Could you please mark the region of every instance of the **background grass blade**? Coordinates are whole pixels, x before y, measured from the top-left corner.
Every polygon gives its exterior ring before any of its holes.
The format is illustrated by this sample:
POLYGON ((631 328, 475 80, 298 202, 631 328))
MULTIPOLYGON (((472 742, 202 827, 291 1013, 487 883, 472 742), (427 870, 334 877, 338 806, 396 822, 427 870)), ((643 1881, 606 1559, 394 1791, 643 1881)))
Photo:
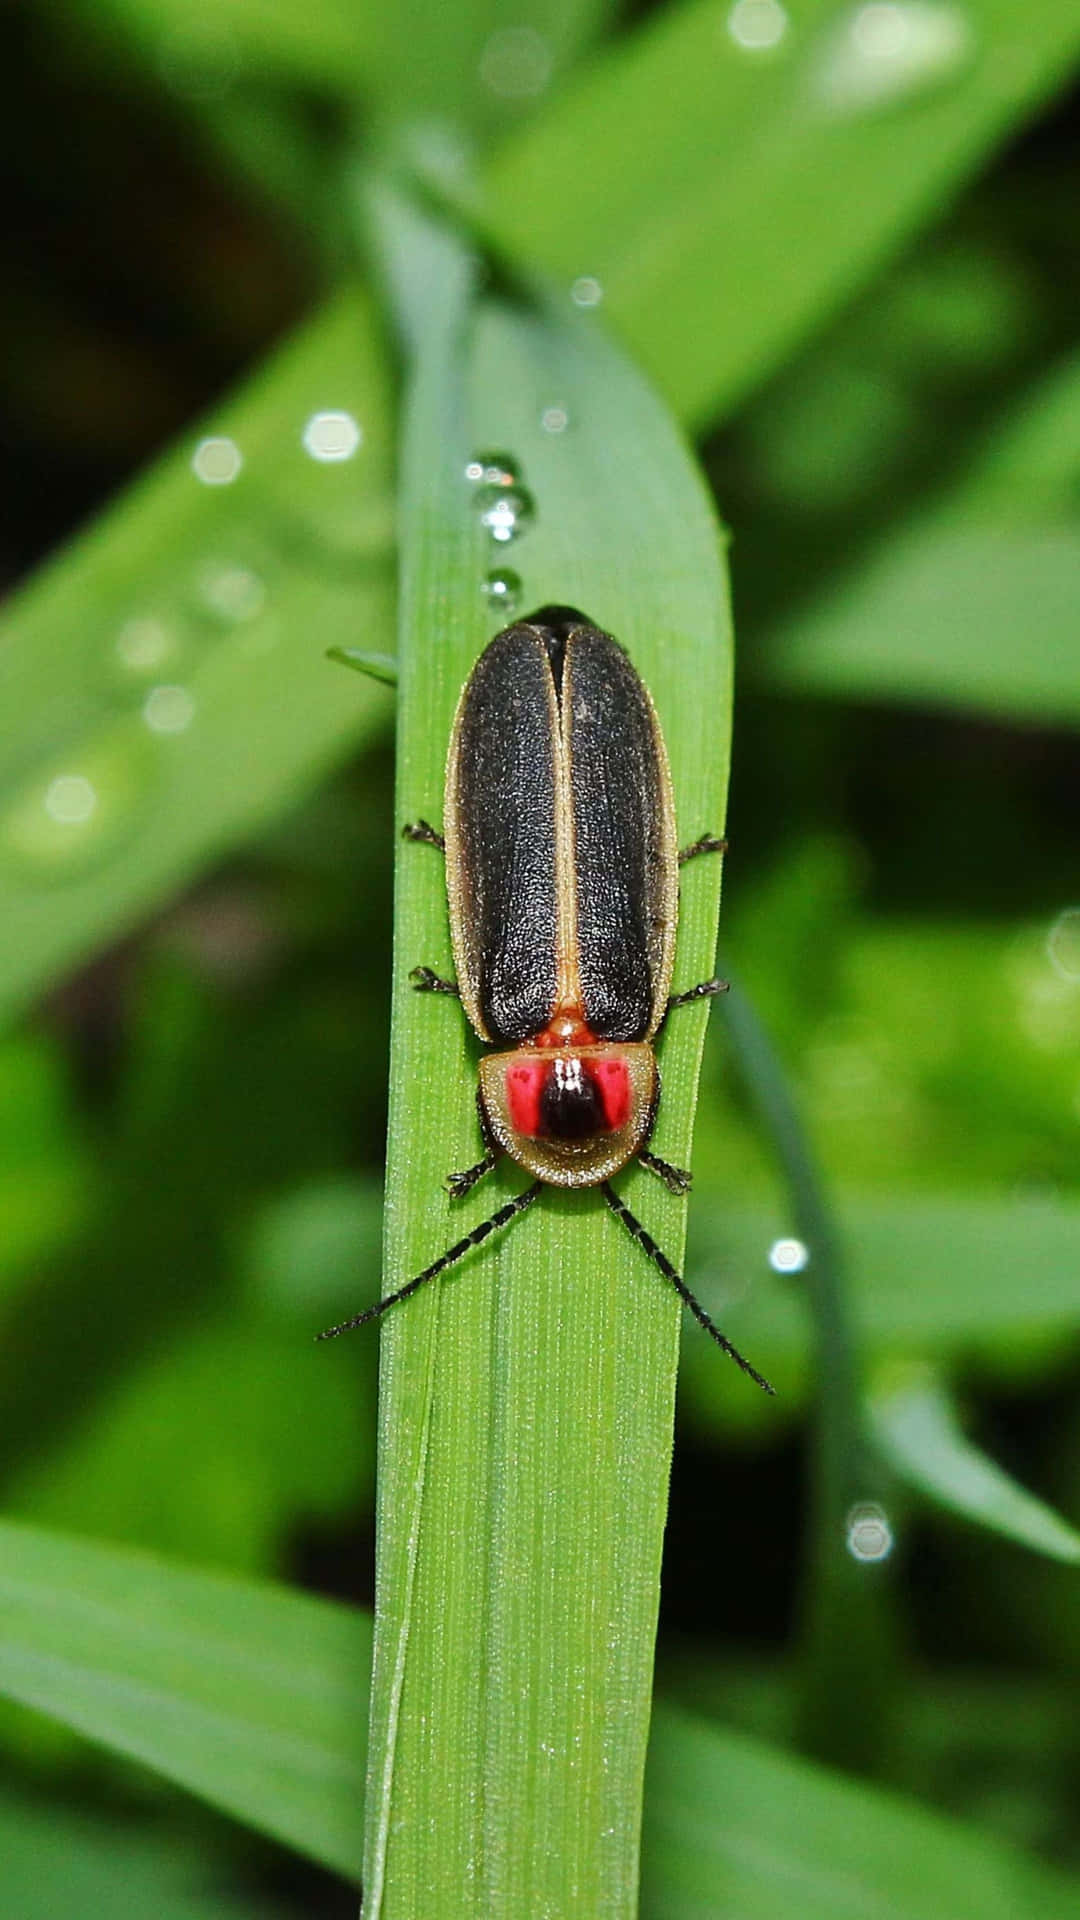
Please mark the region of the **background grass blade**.
POLYGON ((866 1469, 865 1427, 860 1394, 860 1369, 841 1238, 806 1129, 768 1035, 743 991, 734 981, 723 1007, 724 1026, 745 1087, 759 1115, 787 1187, 794 1225, 806 1250, 805 1287, 814 1336, 813 1367, 816 1383, 816 1409, 809 1479, 809 1507, 801 1613, 803 1684, 801 1723, 804 1744, 811 1751, 838 1764, 868 1767, 879 1748, 890 1674, 888 1611, 880 1588, 868 1584, 845 1546, 846 1515, 864 1487, 866 1469))
POLYGON ((388 643, 393 614, 387 378, 370 308, 360 295, 344 293, 229 406, 47 569, 5 610, 0 678, 0 905, 6 936, 0 958, 0 1010, 10 1011, 101 942, 117 934, 227 849, 285 809, 310 782, 342 758, 388 710, 389 695, 359 681, 343 699, 340 670, 322 657, 334 642, 388 643), (308 419, 324 409, 351 415, 363 433, 353 459, 313 459, 302 441, 308 419), (202 463, 216 480, 200 485, 191 462, 206 439, 212 444, 202 463))
POLYGON ((0 1794, 0 1846, 4 1863, 4 1901, 7 1912, 21 1920, 53 1920, 67 1910, 109 1916, 152 1912, 158 1920, 256 1920, 266 1907, 225 1890, 226 1874, 208 1865, 204 1850, 163 1842, 134 1826, 95 1820, 36 1802, 30 1796, 0 1794))
POLYGON ((923 54, 858 62, 855 8, 811 0, 784 9, 776 43, 754 51, 738 46, 729 29, 730 9, 701 0, 664 11, 585 75, 578 86, 497 153, 487 175, 485 219, 501 246, 567 285, 582 274, 598 278, 612 322, 681 415, 701 422, 726 412, 863 282, 969 176, 1003 138, 1066 81, 1080 50, 1080 22, 1059 0, 1036 0, 1020 12, 1007 0, 971 0, 963 9, 935 8, 940 30, 923 54))
POLYGON ((1073 1565, 1080 1563, 1080 1534, 1046 1504, 1025 1489, 964 1435, 949 1396, 934 1376, 922 1371, 908 1378, 885 1375, 869 1399, 876 1441, 890 1464, 902 1478, 945 1507, 998 1532, 1035 1551, 1073 1565))
POLYGON ((363 1776, 364 1740, 352 1703, 369 1665, 370 1625, 364 1616, 281 1590, 185 1570, 163 1560, 6 1522, 0 1524, 0 1693, 62 1721, 96 1742, 145 1763, 223 1810, 346 1874, 358 1872, 360 1827, 355 1786, 363 1776))
POLYGON ((837 697, 916 702, 1059 726, 1080 724, 1080 677, 1076 669, 1076 583, 1080 573, 1080 545, 1072 521, 1080 424, 1080 364, 1072 356, 996 422, 964 472, 930 507, 895 525, 856 566, 833 577, 824 591, 762 635, 751 668, 765 686, 837 697))
MULTIPOLYGON (((640 1802, 673 1411, 678 1304, 596 1199, 545 1194, 528 1218, 387 1321, 383 1333, 378 1590, 367 1883, 370 1913, 519 1914, 523 1905, 609 1917, 635 1910, 640 1802)), ((462 679, 497 620, 484 610, 483 570, 504 557, 522 577, 521 610, 555 599, 577 604, 624 640, 652 689, 669 739, 682 832, 689 837, 723 823, 730 715, 730 636, 716 527, 702 486, 667 418, 637 376, 589 325, 487 304, 473 333, 466 385, 455 319, 444 301, 428 320, 405 441, 397 818, 439 817, 447 732, 462 679), (536 521, 506 557, 484 551, 462 470, 476 447, 508 449, 536 499, 536 521)), ((409 994, 406 971, 418 961, 446 972, 450 961, 442 868, 429 848, 404 846, 399 861, 388 1165, 386 1290, 403 1282, 522 1183, 503 1171, 453 1213, 438 1192, 443 1173, 476 1157, 473 1051, 457 1008, 409 994)), ((705 1013, 694 1010, 663 1039, 665 1094, 657 1151, 685 1160, 705 1013)), ((719 872, 705 862, 686 874, 677 979, 689 983, 711 971, 719 872)), ((631 1176, 626 1192, 674 1259, 682 1255, 682 1207, 654 1184, 631 1176)), ((397 223, 392 246, 425 244, 410 223, 397 223)))
MULTIPOLYGON (((1080 1209, 1067 1203, 913 1194, 902 1200, 839 1195, 838 1204, 849 1259, 852 1307, 863 1346, 875 1360, 898 1352, 989 1363, 1006 1348, 1013 1371, 1027 1355, 1042 1364, 1055 1353, 1064 1361, 1080 1318, 1075 1281, 1075 1259, 1080 1209)), ((712 1312, 724 1317, 736 1340, 752 1349, 781 1384, 784 1403, 796 1398, 807 1377, 810 1334, 801 1276, 782 1278, 769 1268, 769 1247, 793 1229, 789 1211, 780 1204, 753 1210, 725 1206, 703 1197, 692 1213, 688 1273, 712 1312)), ((730 1396, 689 1342, 683 1362, 695 1406, 731 1405, 730 1396)))
POLYGON ((776 1920, 797 1912, 801 1920, 903 1920, 962 1920, 974 1910, 988 1920, 1062 1920, 1074 1914, 1080 1892, 1074 1880, 1037 1865, 984 1830, 963 1825, 767 1748, 746 1738, 667 1709, 658 1710, 650 1758, 643 1920, 728 1920, 776 1920))

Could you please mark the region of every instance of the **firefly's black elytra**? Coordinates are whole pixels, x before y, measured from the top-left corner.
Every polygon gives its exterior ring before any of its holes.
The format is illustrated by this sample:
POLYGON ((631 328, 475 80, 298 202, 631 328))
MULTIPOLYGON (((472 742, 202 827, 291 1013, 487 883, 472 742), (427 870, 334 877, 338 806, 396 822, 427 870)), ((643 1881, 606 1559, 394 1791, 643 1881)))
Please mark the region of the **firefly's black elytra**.
POLYGON ((724 990, 716 978, 671 996, 681 861, 725 844, 707 834, 679 855, 667 752, 651 697, 621 646, 572 607, 546 606, 494 636, 463 688, 451 733, 446 776, 444 839, 424 821, 405 827, 406 836, 444 847, 456 983, 420 967, 411 976, 417 989, 457 994, 478 1037, 499 1049, 479 1062, 478 1108, 486 1153, 476 1165, 449 1177, 450 1192, 460 1198, 506 1153, 534 1176, 534 1182, 397 1292, 321 1337, 330 1337, 373 1318, 417 1289, 531 1204, 543 1186, 600 1186, 606 1202, 710 1334, 765 1391, 773 1390, 722 1335, 656 1244, 608 1183, 634 1156, 676 1192, 687 1191, 691 1176, 648 1152, 661 1090, 652 1041, 671 1008, 724 990))

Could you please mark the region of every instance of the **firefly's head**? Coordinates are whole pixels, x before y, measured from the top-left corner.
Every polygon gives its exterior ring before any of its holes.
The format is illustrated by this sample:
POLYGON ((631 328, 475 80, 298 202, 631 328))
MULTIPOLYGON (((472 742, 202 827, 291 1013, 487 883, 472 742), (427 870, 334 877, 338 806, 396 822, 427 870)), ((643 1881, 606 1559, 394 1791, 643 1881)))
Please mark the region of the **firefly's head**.
POLYGON ((480 1062, 480 1096, 487 1123, 500 1148, 539 1179, 554 1185, 578 1187, 598 1184, 619 1170, 648 1141, 660 1086, 653 1050, 644 1043, 598 1043, 592 1046, 549 1049, 530 1047, 488 1056, 480 1062))

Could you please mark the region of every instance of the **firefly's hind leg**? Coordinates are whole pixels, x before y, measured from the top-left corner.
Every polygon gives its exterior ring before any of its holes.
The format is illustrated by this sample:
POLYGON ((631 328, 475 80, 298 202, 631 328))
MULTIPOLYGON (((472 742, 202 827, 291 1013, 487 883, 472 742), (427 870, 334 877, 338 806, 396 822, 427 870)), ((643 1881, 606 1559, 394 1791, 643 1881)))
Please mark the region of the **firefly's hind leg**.
POLYGON ((438 832, 425 820, 421 818, 415 822, 406 824, 403 829, 403 837, 409 840, 432 845, 445 854, 445 843, 444 836, 438 832))

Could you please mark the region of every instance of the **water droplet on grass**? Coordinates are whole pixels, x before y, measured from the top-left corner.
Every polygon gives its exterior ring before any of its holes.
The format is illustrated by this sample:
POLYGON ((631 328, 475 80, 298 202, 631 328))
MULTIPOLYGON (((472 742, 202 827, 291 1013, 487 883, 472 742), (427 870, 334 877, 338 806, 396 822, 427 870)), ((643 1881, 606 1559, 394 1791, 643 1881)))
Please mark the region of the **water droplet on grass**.
POLYGON ((783 1237, 774 1241, 768 1251, 769 1264, 775 1272, 783 1274, 793 1274, 802 1272, 808 1265, 810 1256, 808 1248, 801 1240, 793 1237, 783 1237))
POLYGON ((543 431, 548 434, 555 435, 561 434, 567 429, 569 422, 569 416, 567 411, 564 407, 556 405, 545 408, 541 415, 540 424, 543 431))
POLYGON ((243 457, 235 441, 225 436, 212 436, 200 440, 191 458, 191 468, 196 478, 203 484, 209 486, 221 486, 231 484, 238 476, 243 466, 243 457))
POLYGON ((481 585, 482 594, 489 605, 500 617, 510 618, 516 610, 520 600, 522 582, 517 573, 508 568, 497 568, 488 573, 481 585))
POLYGON ((575 305, 583 309, 591 309, 600 305, 604 296, 602 284, 594 275, 583 275, 574 280, 570 289, 570 297, 575 305))
POLYGON ((193 720, 196 709, 195 699, 187 688, 176 685, 158 685, 150 691, 144 703, 142 711, 145 724, 153 732, 160 735, 170 735, 185 732, 193 720))
POLYGON ((466 465, 465 478, 472 483, 505 488, 517 485, 520 479, 520 464, 512 455, 499 451, 488 451, 475 453, 466 465))
POLYGON ((341 410, 325 410, 314 413, 306 422, 302 435, 302 443, 306 452, 315 460, 321 463, 335 464, 351 459, 360 447, 363 437, 362 429, 351 413, 341 410))
POLYGON ((0 857, 12 861, 42 881, 61 880, 84 869, 106 855, 123 835, 138 822, 138 808, 148 784, 148 763, 137 742, 125 731, 125 736, 72 751, 65 761, 31 777, 0 814, 0 857))
POLYGON ((788 15, 778 0, 737 0, 728 16, 727 25, 728 33, 737 46, 748 52, 766 51, 776 47, 785 36, 789 24, 788 15))
POLYGON ((251 620, 262 611, 266 596, 265 582, 253 569, 239 563, 228 563, 206 569, 200 580, 200 597, 203 605, 223 623, 232 624, 251 620))
POLYGON ((497 544, 507 544, 520 535, 531 522, 535 512, 535 505, 531 494, 521 485, 509 486, 485 485, 476 493, 476 504, 481 524, 497 544))
POLYGON ((884 1509, 876 1503, 862 1502, 852 1507, 847 1515, 846 1526, 846 1542, 849 1553, 857 1560, 864 1563, 879 1562, 887 1558, 894 1544, 892 1529, 884 1509))
POLYGON ((134 618, 126 622, 116 637, 113 649, 113 664, 118 665, 125 675, 136 676, 156 672, 178 651, 178 645, 175 633, 160 620, 154 617, 147 616, 134 618))
POLYGON ((815 77, 816 92, 830 111, 844 114, 871 111, 903 103, 961 75, 974 53, 975 33, 966 15, 943 0, 869 0, 837 25, 827 37, 815 77))

